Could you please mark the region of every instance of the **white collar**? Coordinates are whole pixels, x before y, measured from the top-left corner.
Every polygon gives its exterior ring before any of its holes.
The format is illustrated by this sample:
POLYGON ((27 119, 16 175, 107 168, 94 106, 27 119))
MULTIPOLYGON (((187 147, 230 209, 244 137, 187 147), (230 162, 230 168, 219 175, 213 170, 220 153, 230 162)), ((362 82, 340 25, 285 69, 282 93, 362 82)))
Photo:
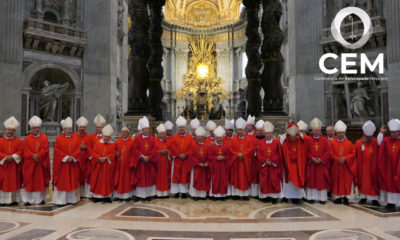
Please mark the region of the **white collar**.
POLYGON ((96 133, 96 136, 103 136, 103 134, 101 133, 96 133))
POLYGON ((238 139, 244 139, 244 134, 243 136, 239 137, 241 136, 238 136, 238 139))
POLYGON ((64 134, 64 137, 69 138, 73 137, 71 136, 73 135, 67 136, 64 134))
POLYGON ((336 140, 339 142, 344 142, 345 138, 344 138, 341 140, 340 140, 337 138, 336 140))
POLYGON ((182 135, 180 133, 179 136, 184 137, 186 136, 186 133, 182 135))
POLYGON ((142 134, 142 138, 149 138, 149 135, 145 136, 142 134))
POLYGON ((128 141, 129 138, 122 138, 123 141, 128 141))
POLYGON ((4 135, 5 139, 10 140, 14 139, 16 137, 14 136, 10 138, 5 135, 5 137, 4 135))
POLYGON ((316 137, 318 136, 313 136, 314 139, 320 139, 320 136, 316 137))
POLYGON ((252 131, 247 133, 247 135, 253 135, 255 131, 254 130, 252 131))
POLYGON ((328 137, 328 140, 334 140, 334 137, 328 137))
POLYGON ((202 145, 205 143, 203 142, 199 143, 198 141, 197 144, 202 145))
POLYGON ((223 144, 223 142, 220 143, 222 144, 220 144, 216 142, 213 144, 219 145, 217 146, 222 146, 223 144))
POLYGON ((104 141, 104 139, 101 139, 99 142, 104 144, 111 144, 115 142, 111 139, 110 142, 106 143, 104 141))
POLYGON ((273 142, 273 138, 269 139, 271 140, 266 140, 267 145, 268 144, 271 144, 273 142))
POLYGON ((36 135, 32 134, 34 138, 39 138, 41 134, 40 132, 38 135, 36 135))

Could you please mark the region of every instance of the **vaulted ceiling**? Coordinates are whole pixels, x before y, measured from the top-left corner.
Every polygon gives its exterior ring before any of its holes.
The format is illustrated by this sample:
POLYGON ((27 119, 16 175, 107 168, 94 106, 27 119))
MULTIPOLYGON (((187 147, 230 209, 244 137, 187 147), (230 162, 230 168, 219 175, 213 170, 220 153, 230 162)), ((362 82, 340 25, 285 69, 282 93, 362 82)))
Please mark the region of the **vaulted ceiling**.
POLYGON ((200 28, 205 28, 224 25, 238 21, 240 16, 240 8, 241 0, 166 0, 166 2, 164 10, 165 20, 172 23, 200 28))

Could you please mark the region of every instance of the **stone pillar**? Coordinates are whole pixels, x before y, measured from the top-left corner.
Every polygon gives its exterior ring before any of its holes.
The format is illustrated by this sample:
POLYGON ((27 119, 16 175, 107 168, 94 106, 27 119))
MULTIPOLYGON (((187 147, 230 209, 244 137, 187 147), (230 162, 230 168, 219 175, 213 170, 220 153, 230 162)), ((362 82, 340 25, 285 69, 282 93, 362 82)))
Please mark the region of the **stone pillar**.
POLYGON ((246 9, 247 18, 246 37, 247 35, 246 52, 248 59, 248 63, 246 67, 246 76, 248 84, 246 95, 247 100, 248 104, 247 109, 247 114, 257 116, 260 114, 261 108, 261 102, 260 91, 261 87, 260 82, 260 78, 261 60, 259 50, 261 44, 261 40, 259 32, 259 18, 258 16, 260 8, 260 0, 243 0, 243 3, 246 9))
POLYGON ((0 86, 2 86, 3 90, 0 95, 0 102, 2 103, 0 109, 0 116, 1 122, 10 116, 14 116, 22 123, 22 128, 26 127, 26 119, 28 114, 27 109, 27 105, 23 106, 21 102, 26 103, 27 95, 22 96, 22 85, 21 72, 23 68, 23 63, 22 59, 23 55, 23 22, 24 18, 23 14, 24 4, 24 0, 1 0, 0 3, 0 71, 0 86), (23 98, 26 101, 22 101, 23 98))
POLYGON ((152 0, 150 3, 151 16, 150 14, 151 21, 150 36, 151 51, 151 55, 149 59, 148 66, 150 72, 149 93, 149 104, 151 115, 157 120, 162 120, 162 109, 160 104, 163 97, 163 90, 161 86, 161 81, 163 77, 163 68, 162 64, 163 54, 163 48, 161 40, 163 30, 161 25, 163 18, 162 8, 165 4, 165 0, 152 0))
POLYGON ((400 91, 400 41, 399 43, 400 35, 400 31, 399 27, 400 23, 400 16, 398 12, 400 8, 400 1, 396 0, 386 0, 384 1, 386 13, 387 51, 386 50, 388 66, 387 72, 388 84, 388 92, 389 114, 389 119, 394 118, 398 118, 400 114, 399 106, 400 104, 400 99, 398 95, 400 91))
POLYGON ((262 30, 264 37, 261 51, 262 53, 262 58, 264 66, 261 78, 261 84, 265 93, 264 100, 263 99, 264 113, 267 115, 285 115, 283 112, 283 90, 281 82, 281 78, 283 70, 283 57, 281 53, 281 47, 283 40, 283 34, 279 25, 282 13, 282 7, 279 0, 262 0, 263 9, 262 26, 262 30))
POLYGON ((132 0, 129 5, 128 9, 132 20, 132 26, 129 35, 129 44, 131 47, 131 54, 129 58, 129 69, 132 87, 131 88, 129 107, 127 115, 133 115, 137 114, 141 115, 147 112, 147 90, 149 86, 149 77, 150 79, 149 70, 147 65, 150 55, 151 48, 149 43, 150 41, 148 34, 149 30, 148 1, 146 0, 132 0))
POLYGON ((68 25, 69 27, 70 23, 69 9, 70 7, 70 0, 64 0, 62 8, 62 14, 61 18, 62 22, 64 25, 68 25))

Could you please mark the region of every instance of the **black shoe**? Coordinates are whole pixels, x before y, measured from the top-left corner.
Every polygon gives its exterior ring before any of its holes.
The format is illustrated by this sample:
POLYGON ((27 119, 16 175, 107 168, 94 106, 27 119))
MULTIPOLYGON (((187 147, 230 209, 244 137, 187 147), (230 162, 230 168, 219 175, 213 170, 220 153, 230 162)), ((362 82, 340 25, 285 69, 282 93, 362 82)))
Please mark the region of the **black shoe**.
POLYGON ((24 206, 31 206, 31 203, 27 202, 25 204, 24 202, 24 206))
POLYGON ((6 204, 0 204, 0 207, 6 206, 6 204))
POLYGON ((144 201, 148 201, 149 202, 153 200, 153 197, 148 197, 144 199, 146 200, 144 201))
POLYGON ((396 209, 396 205, 394 204, 388 204, 385 206, 385 210, 386 209, 389 211, 395 211, 396 209))
POLYGON ((46 204, 44 200, 40 202, 40 205, 45 205, 46 204))
POLYGON ((372 203, 373 206, 378 206, 376 207, 381 206, 378 200, 373 200, 372 203))
POLYGON ((292 203, 298 205, 296 204, 301 204, 301 200, 299 199, 291 199, 291 201, 292 203))
POLYGON ((175 194, 174 198, 179 198, 180 197, 180 193, 176 193, 178 194, 175 194))
POLYGON ((140 198, 139 198, 135 196, 134 198, 133 196, 133 201, 136 202, 140 201, 140 198))
POLYGON ((192 200, 197 201, 200 199, 197 197, 192 197, 191 196, 192 200))
POLYGON ((349 202, 348 198, 344 197, 343 200, 343 204, 347 206, 349 205, 349 202))
POLYGON ((284 198, 281 199, 281 202, 284 203, 288 203, 288 199, 284 197, 284 198))
POLYGON ((340 196, 340 198, 338 198, 334 200, 334 204, 343 204, 343 200, 340 196))
POLYGON ((367 199, 366 198, 362 198, 361 200, 360 198, 359 204, 362 205, 366 204, 367 203, 367 199))
POLYGON ((18 202, 13 202, 9 204, 7 205, 9 206, 17 206, 18 204, 18 202))
POLYGON ((238 196, 232 196, 232 199, 235 200, 240 200, 240 197, 238 196))
POLYGON ((277 204, 278 200, 277 198, 272 198, 271 201, 272 204, 277 204))
POLYGON ((182 194, 181 193, 181 197, 182 199, 186 199, 190 196, 186 193, 182 194))
POLYGON ((308 200, 308 203, 313 204, 315 203, 315 200, 308 200))
POLYGON ((226 201, 228 199, 226 197, 222 197, 218 199, 221 201, 226 201))
POLYGON ((325 205, 326 203, 326 201, 319 201, 320 204, 325 205))
POLYGON ((240 200, 245 201, 249 201, 249 197, 247 196, 243 197, 240 197, 240 200))

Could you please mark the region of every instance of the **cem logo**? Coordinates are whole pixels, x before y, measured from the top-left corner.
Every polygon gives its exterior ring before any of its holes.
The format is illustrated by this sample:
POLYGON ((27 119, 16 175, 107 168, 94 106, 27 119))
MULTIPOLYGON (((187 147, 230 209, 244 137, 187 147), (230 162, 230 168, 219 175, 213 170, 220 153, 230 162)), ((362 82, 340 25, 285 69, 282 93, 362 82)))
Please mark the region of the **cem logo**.
MULTIPOLYGON (((332 23, 331 28, 331 33, 335 40, 345 47, 354 50, 363 47, 368 41, 373 31, 373 28, 371 20, 369 16, 363 9, 355 7, 348 7, 339 11, 335 17, 332 23), (364 30, 362 35, 360 39, 356 42, 352 43, 348 42, 342 35, 341 30, 341 24, 347 16, 352 23, 352 34, 348 37, 354 39, 355 37, 353 30, 353 21, 352 14, 358 16, 361 20, 364 26, 364 30)), ((359 57, 360 60, 360 73, 365 75, 367 67, 372 73, 378 66, 379 75, 384 73, 384 54, 380 53, 372 64, 365 53, 361 53, 360 56, 356 53, 343 53, 341 56, 341 74, 358 74, 357 69, 351 68, 357 65, 355 59, 359 57)), ((328 69, 325 65, 325 61, 329 58, 337 59, 339 56, 333 53, 327 53, 321 57, 319 62, 319 66, 322 72, 326 74, 334 74, 340 71, 336 68, 328 69)))

